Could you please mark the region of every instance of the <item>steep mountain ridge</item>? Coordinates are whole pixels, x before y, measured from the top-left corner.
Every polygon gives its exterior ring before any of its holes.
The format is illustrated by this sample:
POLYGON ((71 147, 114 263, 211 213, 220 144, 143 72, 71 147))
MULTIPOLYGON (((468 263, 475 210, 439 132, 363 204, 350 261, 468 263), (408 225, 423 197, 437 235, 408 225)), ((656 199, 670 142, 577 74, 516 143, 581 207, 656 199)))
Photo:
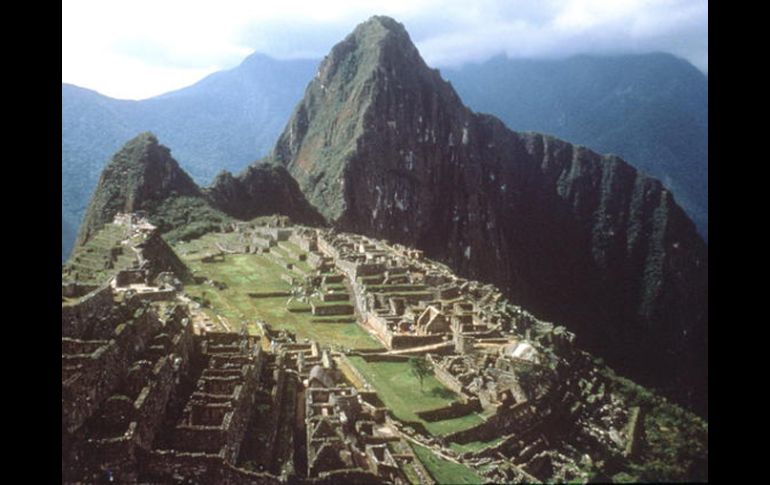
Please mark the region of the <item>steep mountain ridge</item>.
POLYGON ((586 347, 607 358, 610 364, 703 411, 707 403, 705 344, 707 329, 707 248, 692 223, 659 181, 649 178, 616 157, 601 156, 585 148, 539 134, 512 132, 493 116, 476 114, 464 106, 450 84, 425 65, 403 26, 388 17, 375 17, 360 25, 325 58, 275 148, 271 157, 288 168, 311 203, 338 228, 423 248, 429 256, 447 263, 460 274, 498 284, 516 302, 546 318, 562 322, 577 332, 586 347))
POLYGON ((617 154, 637 168, 662 181, 676 196, 678 202, 693 220, 704 238, 708 236, 708 81, 705 75, 685 60, 664 53, 598 57, 582 55, 558 60, 534 59, 514 59, 498 56, 480 64, 469 64, 442 72, 470 108, 497 116, 511 129, 547 133, 572 142, 586 145, 599 152, 617 154))
POLYGON ((82 246, 105 225, 110 223, 116 214, 141 211, 146 213, 150 221, 170 240, 189 239, 220 228, 233 219, 250 219, 261 215, 283 214, 298 222, 319 225, 324 223, 323 218, 310 206, 289 174, 283 166, 257 165, 248 167, 243 174, 246 187, 226 171, 221 174, 212 188, 200 189, 173 157, 168 148, 160 144, 156 136, 148 131, 128 141, 113 157, 103 171, 80 230, 77 247, 82 246))

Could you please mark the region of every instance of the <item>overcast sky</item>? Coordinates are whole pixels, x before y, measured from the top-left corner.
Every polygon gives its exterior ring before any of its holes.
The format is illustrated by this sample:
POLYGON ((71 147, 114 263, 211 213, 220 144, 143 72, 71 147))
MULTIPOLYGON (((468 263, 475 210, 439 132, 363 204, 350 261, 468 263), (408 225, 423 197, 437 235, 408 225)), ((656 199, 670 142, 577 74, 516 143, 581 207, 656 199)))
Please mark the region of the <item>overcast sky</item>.
POLYGON ((290 0, 227 0, 209 1, 187 0, 62 0, 62 81, 93 89, 110 96, 129 99, 142 99, 189 85, 214 71, 234 67, 255 50, 279 58, 321 58, 359 23, 376 14, 390 15, 404 24, 429 66, 449 67, 472 61, 481 61, 504 52, 510 57, 562 57, 574 54, 602 54, 668 52, 687 59, 704 72, 708 71, 708 0, 290 0))

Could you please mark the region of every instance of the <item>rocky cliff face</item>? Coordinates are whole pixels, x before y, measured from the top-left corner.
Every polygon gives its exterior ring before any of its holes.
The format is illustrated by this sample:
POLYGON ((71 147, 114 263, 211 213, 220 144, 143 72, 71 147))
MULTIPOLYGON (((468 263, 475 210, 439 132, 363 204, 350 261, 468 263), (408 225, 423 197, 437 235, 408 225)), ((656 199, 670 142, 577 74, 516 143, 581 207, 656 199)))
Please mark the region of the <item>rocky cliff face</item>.
POLYGON ((312 204, 339 228, 423 248, 429 256, 443 261, 463 275, 498 284, 515 301, 543 317, 567 324, 579 337, 585 347, 605 357, 612 366, 703 410, 706 402, 707 268, 707 247, 665 187, 615 157, 603 157, 584 148, 542 135, 513 133, 494 117, 471 113, 437 71, 426 66, 402 25, 387 17, 375 17, 358 27, 325 58, 271 155, 289 169, 312 204))
POLYGON ((315 226, 324 224, 324 219, 305 198, 297 183, 283 166, 274 164, 265 163, 250 166, 236 177, 228 172, 223 172, 218 175, 210 188, 206 192, 213 205, 233 217, 244 220, 267 214, 281 214, 289 216, 294 222, 315 226))
POLYGON ((501 55, 480 64, 467 64, 457 69, 449 69, 442 73, 453 85, 465 104, 475 110, 497 116, 511 129, 546 133, 587 146, 601 153, 616 153, 636 168, 660 180, 675 194, 677 202, 694 222, 701 235, 707 239, 708 225, 708 78, 691 64, 670 54, 650 53, 612 56, 576 56, 565 59, 509 59, 501 55))

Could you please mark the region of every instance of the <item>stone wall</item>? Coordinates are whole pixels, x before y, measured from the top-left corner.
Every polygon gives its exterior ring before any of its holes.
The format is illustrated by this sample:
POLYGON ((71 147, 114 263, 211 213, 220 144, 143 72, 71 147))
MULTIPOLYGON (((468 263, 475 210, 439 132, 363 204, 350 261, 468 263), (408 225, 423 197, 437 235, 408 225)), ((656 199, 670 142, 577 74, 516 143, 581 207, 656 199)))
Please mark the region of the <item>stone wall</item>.
POLYGON ((327 275, 323 276, 323 284, 327 285, 330 284, 339 284, 344 282, 345 278, 346 277, 342 274, 338 273, 337 274, 327 275))
POLYGON ((459 394, 464 394, 464 387, 461 382, 457 379, 449 372, 439 365, 436 365, 434 361, 433 369, 434 375, 440 383, 441 382, 444 386, 459 394))
POLYGON ((255 227, 254 230, 255 234, 261 235, 272 239, 276 241, 288 241, 290 236, 295 232, 291 228, 271 227, 255 227))
POLYGON ((625 434, 626 436, 626 444, 623 456, 632 457, 638 454, 642 438, 644 434, 644 429, 643 425, 644 417, 641 408, 637 406, 632 408, 629 414, 629 419, 625 434))
POLYGON ((298 231, 294 231, 289 237, 289 242, 290 242, 296 245, 301 249, 305 251, 315 251, 317 248, 317 242, 315 236, 303 235, 298 231))
POLYGON ((131 422, 122 436, 98 439, 86 439, 80 458, 87 463, 80 464, 85 469, 94 472, 103 464, 108 464, 114 479, 123 482, 130 482, 135 481, 137 472, 136 468, 135 447, 137 423, 131 422))
POLYGON ((283 297, 287 297, 292 296, 292 293, 288 291, 270 291, 268 292, 254 292, 248 293, 248 296, 252 298, 266 298, 283 297))
POLYGON ((144 284, 146 281, 146 273, 144 270, 136 269, 130 269, 126 270, 122 270, 117 273, 115 277, 115 282, 116 286, 121 287, 127 286, 133 284, 144 284))
POLYGON ((307 258, 306 260, 309 265, 314 268, 317 268, 323 264, 324 260, 324 256, 317 252, 311 251, 307 253, 307 258))
POLYGON ((248 484, 263 485, 285 483, 276 476, 268 473, 251 472, 234 466, 224 461, 223 457, 218 454, 209 453, 181 452, 173 450, 153 450, 139 455, 148 480, 152 482, 162 481, 168 483, 177 483, 180 477, 184 477, 197 483, 218 483, 236 485, 248 484))
POLYGON ((318 305, 311 301, 311 306, 312 314, 318 316, 352 315, 354 312, 353 305, 346 303, 341 303, 330 305, 318 305))
POLYGON ((176 290, 172 289, 157 289, 159 290, 143 291, 132 294, 131 299, 141 302, 163 301, 168 300, 173 300, 176 294, 176 290))
POLYGON ((255 409, 255 400, 259 382, 259 375, 254 366, 250 366, 250 372, 245 376, 243 385, 235 403, 231 422, 226 434, 227 455, 224 457, 231 462, 236 462, 244 436, 255 409))
POLYGON ((349 301, 350 297, 349 294, 341 292, 337 292, 333 293, 326 293, 322 294, 321 299, 324 302, 330 302, 349 301))
POLYGON ((146 449, 150 449, 156 433, 165 413, 165 409, 172 391, 176 383, 177 374, 168 356, 160 358, 153 369, 152 378, 142 390, 134 403, 137 428, 136 445, 146 449))
POLYGON ((467 415, 471 413, 480 411, 481 407, 478 398, 467 399, 467 402, 460 402, 456 401, 447 406, 430 410, 416 412, 415 414, 422 419, 430 422, 456 418, 467 415))
POLYGON ((63 427, 70 432, 76 430, 113 391, 125 374, 129 366, 148 345, 150 340, 160 328, 160 323, 154 315, 148 312, 143 312, 130 322, 118 326, 115 331, 115 338, 106 345, 100 346, 90 354, 62 355, 63 380, 62 385, 62 415, 63 427), (78 367, 65 379, 64 373, 66 367, 78 367))
POLYGON ((404 362, 409 360, 409 356, 400 355, 378 354, 362 354, 360 355, 366 362, 404 362))
MULTIPOLYGON (((258 346, 254 348, 254 353, 246 346, 242 336, 235 334, 211 333, 202 338, 201 351, 209 356, 208 367, 203 370, 196 389, 185 407, 183 418, 176 428, 174 439, 174 448, 180 451, 218 453, 227 461, 236 462, 244 434, 255 408, 256 392, 259 386, 259 375, 262 364, 262 353, 258 346)), ((259 344, 248 340, 253 344, 259 344)))
POLYGON ((77 302, 70 304, 62 305, 62 337, 67 337, 78 338, 85 334, 93 324, 95 320, 108 314, 112 308, 113 304, 113 297, 112 290, 109 285, 105 285, 82 297, 77 302))
POLYGON ((318 477, 302 479, 299 483, 311 485, 327 485, 352 484, 384 484, 388 482, 368 471, 357 469, 349 470, 338 470, 320 473, 318 477))
POLYGON ((174 449, 193 452, 218 453, 223 450, 225 443, 225 420, 219 425, 210 425, 212 426, 184 424, 176 427, 175 434, 175 440, 174 449))
POLYGON ((332 245, 330 240, 326 236, 322 235, 318 237, 317 246, 318 244, 318 250, 322 253, 335 259, 335 260, 339 258, 339 251, 332 245))
POLYGON ((426 335, 400 334, 391 334, 388 342, 390 349, 401 349, 413 347, 429 345, 439 343, 444 341, 444 336, 440 334, 426 335))
POLYGON ((141 256, 144 261, 143 265, 148 270, 147 275, 148 281, 153 281, 160 272, 172 272, 179 279, 184 282, 190 281, 192 277, 189 270, 172 249, 163 239, 156 230, 148 238, 137 246, 141 249, 141 256))
MULTIPOLYGON (((364 388, 371 388, 371 387, 368 381, 365 377, 358 369, 349 359, 347 355, 343 354, 339 354, 339 362, 358 380, 362 383, 364 388)), ((363 357, 363 354, 360 355, 363 357)))
POLYGON ((100 286, 94 285, 84 284, 76 282, 62 282, 62 297, 71 298, 78 298, 83 296, 95 290, 100 286))
POLYGON ((62 355, 74 356, 79 354, 82 355, 89 355, 95 352, 99 348, 108 345, 110 341, 104 340, 81 340, 64 337, 61 339, 62 351, 62 355))
POLYGON ((336 259, 335 263, 338 269, 344 272, 353 282, 359 277, 377 275, 383 273, 385 270, 385 266, 381 263, 369 263, 349 261, 341 259, 336 259))
POLYGON ((467 443, 473 441, 487 441, 503 434, 519 433, 530 429, 539 422, 537 413, 533 405, 529 402, 522 402, 509 407, 500 407, 495 415, 488 418, 485 422, 471 428, 450 434, 443 437, 448 441, 453 441, 459 443, 467 443))
POLYGON ((276 245, 276 241, 267 236, 255 234, 251 239, 251 245, 256 248, 263 249, 268 249, 276 245))

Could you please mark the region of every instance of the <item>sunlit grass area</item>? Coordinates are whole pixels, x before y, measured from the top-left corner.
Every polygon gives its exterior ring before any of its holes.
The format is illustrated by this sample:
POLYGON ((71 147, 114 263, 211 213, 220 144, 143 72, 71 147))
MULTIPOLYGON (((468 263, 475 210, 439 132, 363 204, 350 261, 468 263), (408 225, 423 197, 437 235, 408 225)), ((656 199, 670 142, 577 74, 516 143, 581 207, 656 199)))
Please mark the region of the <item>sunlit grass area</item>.
POLYGON ((203 277, 226 286, 223 290, 207 284, 188 285, 185 290, 190 296, 206 303, 210 314, 224 316, 234 331, 238 331, 243 323, 247 324, 250 332, 257 333, 256 320, 262 320, 268 323, 275 329, 284 329, 295 333, 297 337, 313 339, 324 345, 335 345, 350 348, 381 348, 380 344, 356 323, 329 323, 327 319, 317 317, 308 312, 289 312, 287 308, 288 296, 254 298, 248 293, 287 292, 291 290, 290 284, 280 278, 287 270, 265 256, 254 254, 226 254, 223 261, 205 263, 201 261, 202 249, 193 253, 182 254, 186 264, 193 270, 196 277, 203 277))
POLYGON ((350 360, 375 388, 379 396, 396 417, 405 421, 416 421, 422 423, 433 435, 442 435, 472 427, 482 422, 482 418, 475 413, 456 418, 433 422, 424 421, 417 416, 416 412, 443 407, 457 400, 457 396, 443 385, 431 375, 425 377, 421 388, 419 380, 411 371, 408 362, 367 362, 358 356, 352 356, 350 360))
POLYGON ((440 484, 481 484, 486 481, 471 469, 466 466, 443 459, 436 455, 429 449, 419 445, 412 444, 412 448, 419 459, 435 480, 440 484))

